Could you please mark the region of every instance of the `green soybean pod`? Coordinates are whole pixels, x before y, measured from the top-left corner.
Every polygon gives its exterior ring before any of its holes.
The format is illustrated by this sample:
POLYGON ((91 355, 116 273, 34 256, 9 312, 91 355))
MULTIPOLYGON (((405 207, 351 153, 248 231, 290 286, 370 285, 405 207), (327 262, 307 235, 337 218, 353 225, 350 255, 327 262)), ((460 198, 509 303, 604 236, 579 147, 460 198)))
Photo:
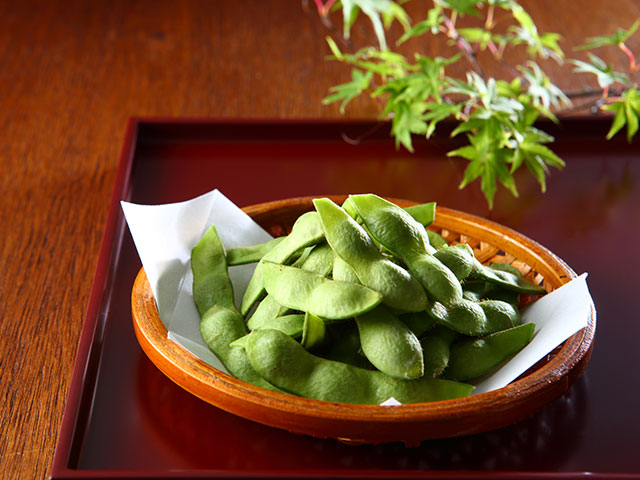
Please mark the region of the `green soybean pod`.
POLYGON ((289 235, 266 254, 257 265, 253 275, 250 280, 243 297, 240 312, 242 315, 246 315, 255 303, 264 296, 264 288, 262 282, 262 266, 265 261, 273 263, 285 264, 293 258, 296 253, 307 247, 320 243, 324 238, 323 230, 318 216, 316 212, 307 212, 299 217, 294 224, 289 235))
MULTIPOLYGON (((333 267, 334 254, 329 246, 325 243, 312 247, 307 248, 308 251, 295 261, 293 265, 305 270, 317 273, 326 277, 332 271, 333 267)), ((291 310, 281 305, 271 296, 267 295, 260 302, 246 324, 250 330, 264 326, 265 322, 271 321, 273 319, 284 315, 291 310)))
POLYGON ((464 299, 453 304, 446 306, 438 302, 433 302, 426 311, 436 322, 464 335, 476 336, 480 336, 486 333, 486 315, 478 303, 464 299))
POLYGON ((518 325, 522 323, 520 312, 512 305, 506 302, 497 300, 484 300, 478 304, 483 310, 487 319, 486 326, 486 333, 491 333, 510 328, 518 325))
POLYGON ((228 265, 231 266, 243 265, 251 263, 257 263, 261 258, 278 244, 286 237, 277 237, 264 243, 248 246, 237 247, 227 250, 226 255, 228 265))
POLYGON ((360 404, 379 404, 392 397, 402 403, 412 403, 451 399, 469 395, 473 390, 473 386, 441 379, 427 379, 403 380, 392 378, 378 371, 364 369, 343 363, 324 359, 307 351, 297 342, 281 332, 266 329, 253 331, 248 339, 246 349, 249 360, 259 374, 283 390, 304 397, 327 401, 360 404))
POLYGON ((308 312, 304 316, 301 344, 306 350, 314 350, 323 344, 326 339, 326 327, 324 321, 319 317, 308 312))
POLYGON ((371 363, 380 371, 394 378, 413 379, 421 377, 424 371, 422 350, 419 340, 405 324, 383 306, 379 306, 375 309, 355 318, 358 327, 362 351, 371 363))
POLYGON ((432 329, 436 325, 436 321, 425 311, 413 312, 401 314, 398 318, 413 332, 415 336, 419 338, 432 329))
POLYGON ((466 280, 463 285, 463 296, 468 299, 478 302, 485 300, 499 300, 508 303, 518 310, 520 300, 520 293, 516 291, 507 289, 499 285, 486 282, 482 280, 466 280))
POLYGON ((329 199, 323 198, 313 200, 317 212, 319 213, 327 241, 336 254, 351 266, 362 284, 382 294, 384 303, 394 309, 401 311, 417 311, 424 310, 427 305, 427 297, 421 285, 404 269, 385 258, 362 227, 355 222, 345 211, 329 199))
POLYGON ((430 244, 437 250, 450 246, 445 239, 439 234, 431 230, 427 230, 427 234, 430 244))
POLYGON ((425 228, 432 224, 435 218, 436 210, 436 202, 431 202, 407 207, 404 210, 408 213, 418 222, 425 228))
POLYGON ((440 249, 433 254, 435 258, 436 258, 446 266, 450 270, 451 270, 459 281, 464 280, 472 271, 475 259, 473 250, 468 244, 458 244, 456 245, 448 246, 440 249))
POLYGON ((250 331, 261 327, 266 323, 276 318, 287 314, 290 310, 289 308, 281 305, 270 295, 266 295, 260 302, 255 310, 246 323, 250 331))
POLYGON ((536 326, 532 323, 528 323, 479 338, 468 338, 455 342, 451 348, 451 357, 447 368, 444 373, 444 377, 461 381, 472 379, 488 373, 492 371, 515 355, 531 341, 536 326))
POLYGON ((472 271, 469 276, 470 279, 481 280, 493 284, 498 285, 506 289, 520 293, 535 295, 540 295, 547 292, 544 288, 533 283, 523 277, 520 273, 515 273, 512 269, 507 270, 504 266, 485 266, 476 259, 474 263, 472 271))
MULTIPOLYGON (((302 337, 304 328, 305 316, 304 314, 288 314, 266 320, 259 328, 265 328, 279 330, 293 338, 298 339, 302 337)), ((245 348, 248 335, 247 334, 232 342, 230 346, 245 348)))
POLYGON ((341 258, 337 255, 334 254, 332 277, 335 280, 356 283, 360 283, 360 282, 355 272, 351 266, 341 258))
POLYGON ((323 243, 314 246, 302 262, 297 262, 292 266, 297 266, 304 270, 316 273, 323 276, 327 276, 332 273, 334 261, 334 253, 328 244, 323 243))
POLYGON ((311 313, 327 320, 337 320, 351 318, 364 313, 376 307, 382 300, 381 294, 362 285, 331 280, 312 272, 308 272, 299 268, 264 262, 262 276, 264 285, 268 293, 280 304, 292 309, 311 313))
POLYGON ((201 320, 200 329, 203 340, 209 348, 220 360, 233 376, 249 383, 271 390, 279 390, 267 381, 253 369, 244 349, 231 346, 231 343, 243 337, 247 332, 244 320, 238 312, 218 305, 213 305, 204 315, 201 320))
POLYGON ((423 351, 424 363, 424 376, 432 378, 435 378, 442 374, 448 364, 450 356, 450 349, 451 345, 458 336, 458 333, 444 326, 438 325, 425 337, 420 340, 423 351))
POLYGON ((419 281, 429 295, 441 303, 450 304, 462 299, 462 288, 459 281, 450 269, 431 254, 436 250, 430 246, 427 231, 405 211, 392 203, 372 194, 352 195, 351 199, 372 236, 386 248, 404 261, 411 275, 419 281))
POLYGON ((191 255, 191 265, 193 276, 193 296, 196 307, 201 317, 214 305, 221 305, 228 309, 235 310, 233 287, 229 278, 224 248, 213 224, 203 236, 192 250, 191 255))
POLYGON ((364 355, 361 350, 359 333, 355 322, 348 321, 344 322, 335 322, 326 324, 328 339, 323 348, 315 353, 323 358, 340 362, 345 363, 367 369, 373 369, 375 368, 364 355))
POLYGON ((269 328, 281 331, 294 338, 300 338, 303 334, 305 318, 305 314, 288 314, 273 318, 267 321, 258 328, 269 328))

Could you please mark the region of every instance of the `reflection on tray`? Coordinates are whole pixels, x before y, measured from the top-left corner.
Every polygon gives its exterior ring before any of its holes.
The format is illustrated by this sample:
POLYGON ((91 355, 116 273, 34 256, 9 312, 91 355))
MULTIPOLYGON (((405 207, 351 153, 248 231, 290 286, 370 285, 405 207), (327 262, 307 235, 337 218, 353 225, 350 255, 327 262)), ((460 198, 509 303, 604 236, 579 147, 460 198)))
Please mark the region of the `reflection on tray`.
POLYGON ((146 357, 140 356, 138 367, 137 398, 140 412, 144 412, 142 420, 169 457, 177 460, 183 468, 227 470, 304 469, 339 470, 343 469, 418 470, 531 470, 560 471, 579 444, 582 429, 587 418, 586 377, 579 380, 566 394, 523 421, 496 431, 466 437, 427 441, 412 449, 398 443, 374 446, 349 446, 333 440, 318 439, 289 433, 240 418, 209 405, 185 391, 165 377, 146 357))

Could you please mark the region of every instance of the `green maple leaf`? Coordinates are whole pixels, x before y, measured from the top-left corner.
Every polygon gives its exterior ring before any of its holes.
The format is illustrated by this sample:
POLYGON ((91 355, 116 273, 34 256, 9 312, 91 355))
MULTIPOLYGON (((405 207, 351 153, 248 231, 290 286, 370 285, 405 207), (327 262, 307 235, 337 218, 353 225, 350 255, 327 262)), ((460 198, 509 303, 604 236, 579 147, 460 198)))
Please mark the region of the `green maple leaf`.
POLYGON ((637 30, 640 25, 640 21, 636 20, 630 28, 626 30, 622 29, 618 29, 614 34, 607 36, 600 36, 590 37, 586 40, 589 42, 576 48, 576 50, 584 50, 596 48, 604 46, 619 45, 623 43, 637 30))
POLYGON ((577 67, 572 71, 582 73, 590 73, 596 76, 597 81, 601 88, 605 88, 617 82, 619 83, 628 84, 628 81, 625 75, 615 71, 601 59, 595 55, 589 52, 590 63, 578 60, 570 60, 577 67))
POLYGON ((322 101, 323 104, 327 104, 342 100, 340 107, 340 112, 344 113, 346 105, 352 100, 357 97, 369 87, 371 80, 373 76, 373 72, 363 72, 357 69, 352 69, 352 81, 332 87, 330 90, 335 93, 326 97, 322 101))
POLYGON ((518 196, 515 182, 507 165, 512 162, 513 151, 505 147, 506 134, 497 120, 489 119, 490 120, 478 123, 477 133, 467 135, 470 145, 448 152, 447 156, 459 156, 470 161, 465 170, 463 178, 459 186, 460 189, 464 188, 470 183, 480 178, 482 191, 490 208, 493 208, 494 197, 497 190, 497 182, 500 181, 514 196, 518 196))
POLYGON ((640 107, 640 91, 636 88, 631 88, 623 93, 620 100, 602 107, 605 110, 610 111, 615 113, 612 125, 607 135, 607 139, 611 138, 627 124, 627 139, 629 143, 637 132, 639 127, 640 107))

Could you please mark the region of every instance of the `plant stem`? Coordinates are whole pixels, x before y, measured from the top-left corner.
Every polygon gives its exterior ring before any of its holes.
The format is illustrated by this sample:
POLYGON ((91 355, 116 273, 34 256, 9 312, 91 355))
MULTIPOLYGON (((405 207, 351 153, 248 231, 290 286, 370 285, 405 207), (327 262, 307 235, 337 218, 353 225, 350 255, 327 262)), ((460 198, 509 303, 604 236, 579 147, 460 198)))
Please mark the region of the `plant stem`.
POLYGON ((623 43, 625 42, 622 42, 618 44, 619 48, 623 51, 628 58, 630 63, 630 67, 629 68, 631 73, 635 73, 638 69, 638 65, 636 65, 635 57, 628 47, 623 43))
POLYGON ((453 19, 448 17, 446 14, 442 13, 442 14, 446 28, 446 35, 453 40, 459 49, 475 70, 482 78, 486 78, 485 73, 479 63, 471 45, 463 38, 459 35, 455 27, 455 16, 456 12, 454 11, 452 15, 453 19))

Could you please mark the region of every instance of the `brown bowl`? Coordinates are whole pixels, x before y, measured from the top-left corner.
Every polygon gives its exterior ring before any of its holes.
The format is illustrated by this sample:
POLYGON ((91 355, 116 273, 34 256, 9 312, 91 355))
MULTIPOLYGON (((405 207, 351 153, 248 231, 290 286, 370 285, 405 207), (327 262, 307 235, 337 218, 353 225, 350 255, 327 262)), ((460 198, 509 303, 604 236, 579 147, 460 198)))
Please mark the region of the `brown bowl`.
MULTIPOLYGON (((142 348, 154 364, 174 382, 208 403, 239 416, 268 425, 320 438, 333 438, 352 443, 378 443, 401 441, 411 445, 423 440, 467 435, 496 429, 517 422, 561 395, 580 377, 590 357, 596 322, 595 308, 592 303, 587 327, 574 334, 546 358, 505 388, 460 399, 396 406, 358 405, 313 400, 263 389, 241 381, 207 364, 177 344, 167 339, 167 331, 159 316, 151 289, 142 268, 134 283, 132 294, 132 308, 135 333, 142 348)), ((526 277, 552 291, 576 277, 575 273, 560 259, 547 249, 517 232, 487 220, 454 210, 438 207, 436 219, 430 228, 440 233, 451 243, 465 242, 473 246, 477 258, 483 262, 507 262, 519 268, 526 277)), ((285 234, 300 214, 313 209, 312 197, 301 197, 250 206, 242 209, 260 225, 275 235, 285 234)), ((417 203, 405 200, 389 199, 402 207, 417 203)), ((345 196, 331 196, 337 202, 342 202, 345 196)))

